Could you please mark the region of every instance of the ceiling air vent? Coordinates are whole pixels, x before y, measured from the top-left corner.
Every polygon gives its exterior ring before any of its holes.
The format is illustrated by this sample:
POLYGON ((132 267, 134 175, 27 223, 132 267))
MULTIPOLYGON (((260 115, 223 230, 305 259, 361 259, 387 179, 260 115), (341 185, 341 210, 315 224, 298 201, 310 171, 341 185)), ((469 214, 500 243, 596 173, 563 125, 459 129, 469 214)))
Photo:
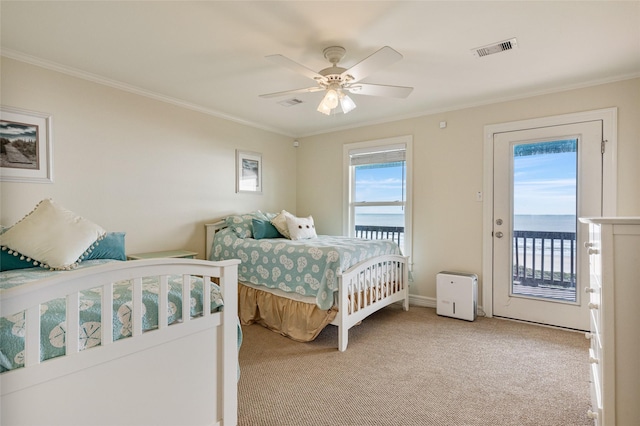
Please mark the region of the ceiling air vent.
POLYGON ((281 105, 287 107, 289 107, 303 103, 303 101, 299 99, 295 98, 290 98, 292 99, 288 99, 278 102, 281 105))
POLYGON ((472 54, 477 57, 482 57, 501 52, 513 49, 517 47, 517 42, 516 38, 512 38, 507 40, 476 48, 471 50, 472 54))

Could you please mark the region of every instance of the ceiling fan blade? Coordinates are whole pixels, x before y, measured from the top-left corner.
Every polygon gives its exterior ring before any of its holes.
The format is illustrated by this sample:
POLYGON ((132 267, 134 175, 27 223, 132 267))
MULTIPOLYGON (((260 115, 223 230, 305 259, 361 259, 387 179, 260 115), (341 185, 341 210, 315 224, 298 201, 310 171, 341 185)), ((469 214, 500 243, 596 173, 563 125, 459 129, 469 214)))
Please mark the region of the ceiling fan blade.
POLYGON ((413 87, 395 86, 359 83, 356 84, 350 85, 345 89, 354 94, 363 95, 378 96, 400 98, 406 98, 413 91, 413 87))
POLYGON ((343 72, 341 76, 344 78, 348 75, 353 77, 352 82, 356 82, 368 76, 379 69, 398 61, 404 57, 401 54, 388 46, 385 46, 347 70, 343 72))
POLYGON ((266 94, 259 95, 259 97, 264 98, 271 98, 284 96, 301 93, 310 93, 325 90, 324 88, 315 86, 313 87, 285 91, 266 94))
POLYGON ((277 64, 288 68, 305 76, 309 78, 317 81, 324 80, 324 77, 318 73, 280 54, 270 55, 265 57, 272 62, 277 64))

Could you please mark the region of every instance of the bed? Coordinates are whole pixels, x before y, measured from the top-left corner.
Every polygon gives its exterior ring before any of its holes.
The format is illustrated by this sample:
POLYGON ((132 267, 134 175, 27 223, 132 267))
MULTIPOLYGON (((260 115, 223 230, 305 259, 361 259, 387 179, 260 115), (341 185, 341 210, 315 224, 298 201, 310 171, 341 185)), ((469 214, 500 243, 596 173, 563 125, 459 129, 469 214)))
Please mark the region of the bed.
POLYGON ((2 425, 43 424, 85 425, 94 424, 171 425, 180 424, 235 425, 237 418, 237 363, 238 337, 236 302, 237 261, 215 262, 179 259, 153 259, 127 262, 117 261, 84 267, 73 271, 57 272, 43 279, 1 291, 2 317, 24 316, 24 367, 15 368, 0 374, 2 398, 2 425), (67 353, 42 361, 41 329, 51 326, 43 323, 47 315, 40 315, 42 305, 54 310, 50 302, 63 298, 67 314, 64 333, 67 353), (123 281, 131 281, 132 290, 130 337, 115 340, 113 323, 118 322, 118 310, 108 309, 123 281), (170 321, 169 296, 177 276, 184 280, 181 311, 191 312, 191 288, 194 281, 205 287, 199 313, 170 321), (143 287, 149 288, 148 276, 159 282, 160 315, 156 316, 157 326, 143 327, 142 312, 145 308, 143 287), (96 293, 95 288, 100 289, 101 303, 98 314, 107 319, 96 333, 93 321, 79 321, 89 300, 83 294, 96 293), (201 308, 211 302, 210 279, 200 277, 218 277, 224 293, 224 309, 210 311, 201 308))
MULTIPOLYGON (((192 259, 156 259, 127 261, 111 259, 91 258, 90 253, 108 249, 108 232, 92 226, 89 241, 98 235, 96 242, 70 265, 58 265, 52 257, 38 261, 9 249, 13 231, 1 234, 3 270, 0 274, 0 377, 0 425, 237 425, 237 408, 238 352, 242 337, 237 315, 237 260, 215 262, 192 259), (11 262, 28 262, 25 268, 9 268, 11 262)), ((48 228, 56 221, 45 215, 48 228)), ((79 223, 79 218, 72 216, 69 223, 79 223)), ((35 213, 19 227, 32 220, 35 213)), ((66 226, 53 226, 58 231, 66 226)))
POLYGON ((286 230, 281 224, 277 229, 281 234, 277 235, 262 229, 268 222, 277 225, 279 215, 289 215, 290 230, 305 226, 314 227, 312 218, 298 218, 284 211, 277 214, 257 212, 240 215, 233 215, 211 224, 206 224, 206 258, 212 260, 239 259, 239 317, 243 325, 258 323, 274 331, 298 341, 312 341, 326 325, 338 326, 338 350, 345 351, 348 344, 348 330, 373 313, 393 303, 401 302, 404 310, 409 308, 407 259, 401 253, 397 244, 388 240, 367 240, 335 236, 317 236, 313 230, 307 238, 291 239, 281 233, 286 230))

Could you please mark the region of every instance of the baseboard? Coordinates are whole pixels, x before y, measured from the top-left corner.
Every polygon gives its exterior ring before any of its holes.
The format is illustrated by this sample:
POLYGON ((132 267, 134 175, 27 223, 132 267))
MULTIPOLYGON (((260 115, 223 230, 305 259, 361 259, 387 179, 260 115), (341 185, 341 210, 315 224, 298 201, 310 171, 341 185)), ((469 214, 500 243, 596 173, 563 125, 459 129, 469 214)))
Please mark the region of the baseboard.
MULTIPOLYGON (((409 302, 410 306, 415 306, 431 308, 436 309, 437 307, 437 300, 436 298, 414 295, 409 295, 409 302)), ((477 316, 486 316, 482 306, 477 306, 477 316)))
POLYGON ((422 296, 414 295, 409 295, 409 304, 415 306, 433 308, 435 309, 437 306, 437 300, 434 298, 422 296))

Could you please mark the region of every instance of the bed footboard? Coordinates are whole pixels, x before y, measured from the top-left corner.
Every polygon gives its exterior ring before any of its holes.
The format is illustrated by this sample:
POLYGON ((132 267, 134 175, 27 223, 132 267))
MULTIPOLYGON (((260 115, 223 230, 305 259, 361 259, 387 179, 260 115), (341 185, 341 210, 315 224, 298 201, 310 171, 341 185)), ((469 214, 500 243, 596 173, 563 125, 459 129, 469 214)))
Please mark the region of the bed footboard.
POLYGON ((25 367, 0 374, 2 424, 118 424, 122 425, 161 424, 192 424, 237 425, 237 355, 238 347, 237 302, 237 260, 214 262, 186 259, 151 259, 125 262, 117 262, 69 272, 3 292, 0 300, 3 317, 25 311, 25 367), (56 298, 66 298, 66 355, 40 362, 40 305, 56 298), (102 291, 101 345, 80 351, 80 292, 99 287, 102 291), (113 284, 124 280, 132 280, 132 337, 113 341, 113 284), (142 325, 142 277, 158 277, 160 285, 158 329, 143 332, 142 325), (224 309, 216 313, 204 308, 202 315, 191 317, 191 276, 203 277, 203 306, 211 306, 210 292, 211 278, 219 278, 224 300, 224 309), (177 324, 167 324, 169 275, 182 276, 183 317, 177 324))
POLYGON ((359 263, 341 274, 339 278, 339 311, 332 324, 338 326, 338 348, 341 352, 346 350, 348 342, 348 330, 374 312, 393 303, 402 301, 404 311, 409 309, 408 277, 407 258, 399 255, 384 255, 359 263))

